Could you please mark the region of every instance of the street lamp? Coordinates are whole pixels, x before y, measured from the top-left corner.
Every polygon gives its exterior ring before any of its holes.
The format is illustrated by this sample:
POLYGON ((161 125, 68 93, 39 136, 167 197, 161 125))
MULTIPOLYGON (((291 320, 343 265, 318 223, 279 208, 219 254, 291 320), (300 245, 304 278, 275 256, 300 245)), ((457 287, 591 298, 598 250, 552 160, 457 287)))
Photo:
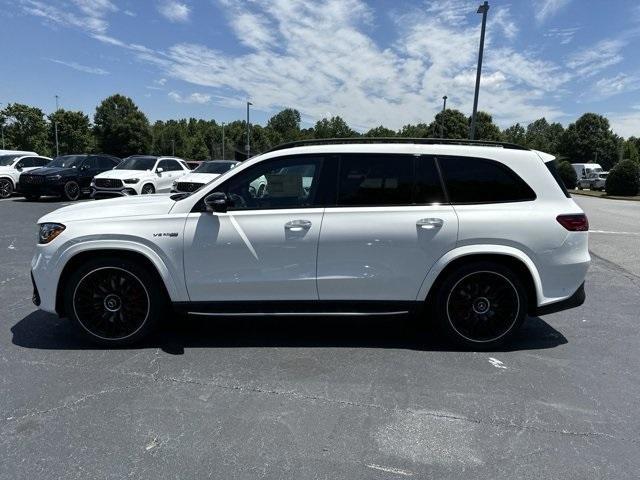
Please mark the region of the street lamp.
MULTIPOLYGON (((57 120, 54 120, 55 139, 56 145, 56 156, 59 156, 59 148, 58 133, 57 120)), ((56 114, 59 109, 58 103, 59 99, 59 97, 56 93, 55 97, 56 105, 56 114)))
POLYGON ((446 107, 446 102, 448 97, 445 95, 441 98, 443 98, 443 107, 442 109, 440 134, 441 138, 444 138, 444 119, 446 107))
POLYGON ((475 133, 477 109, 481 74, 483 55, 486 24, 486 20, 489 7, 488 1, 484 1, 484 3, 478 7, 477 13, 481 13, 483 15, 482 19, 479 51, 475 87, 474 101, 471 124, 469 135, 471 140, 475 140, 475 133))
MULTIPOLYGON (((3 117, 2 122, 0 125, 1 134, 2 138, 2 147, 3 151, 5 148, 4 129, 4 119, 3 117)), ((3 105, 0 101, 0 110, 2 109, 1 106, 3 105)))
POLYGON ((247 160, 250 156, 250 106, 253 105, 251 102, 247 101, 247 131, 246 135, 247 135, 246 149, 247 155, 247 160))

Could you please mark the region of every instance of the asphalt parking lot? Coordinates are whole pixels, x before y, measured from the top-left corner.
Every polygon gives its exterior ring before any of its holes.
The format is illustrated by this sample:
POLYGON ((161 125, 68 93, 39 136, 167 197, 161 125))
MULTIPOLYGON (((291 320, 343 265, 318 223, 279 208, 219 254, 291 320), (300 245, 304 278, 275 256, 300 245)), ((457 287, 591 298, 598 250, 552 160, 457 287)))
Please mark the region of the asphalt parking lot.
POLYGON ((0 201, 0 467, 0 479, 101 478, 268 478, 273 479, 510 478, 563 478, 568 479, 637 478, 640 466, 640 203, 575 197, 590 217, 593 261, 587 281, 587 302, 582 308, 529 320, 514 344, 504 351, 478 353, 452 350, 435 338, 420 338, 408 320, 335 319, 215 320, 191 319, 167 326, 144 347, 112 350, 93 347, 79 338, 66 321, 38 311, 32 306, 29 264, 36 238, 35 220, 62 205, 56 201, 29 203, 19 198, 0 201))

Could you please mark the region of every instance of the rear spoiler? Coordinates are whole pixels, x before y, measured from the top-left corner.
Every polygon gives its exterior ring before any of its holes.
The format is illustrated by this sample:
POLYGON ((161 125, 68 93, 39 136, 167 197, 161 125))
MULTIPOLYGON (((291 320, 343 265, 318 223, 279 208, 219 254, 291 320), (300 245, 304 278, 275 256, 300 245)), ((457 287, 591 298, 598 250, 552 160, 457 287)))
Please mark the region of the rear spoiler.
POLYGON ((556 157, 550 154, 541 151, 533 150, 542 160, 545 164, 556 159, 556 157))

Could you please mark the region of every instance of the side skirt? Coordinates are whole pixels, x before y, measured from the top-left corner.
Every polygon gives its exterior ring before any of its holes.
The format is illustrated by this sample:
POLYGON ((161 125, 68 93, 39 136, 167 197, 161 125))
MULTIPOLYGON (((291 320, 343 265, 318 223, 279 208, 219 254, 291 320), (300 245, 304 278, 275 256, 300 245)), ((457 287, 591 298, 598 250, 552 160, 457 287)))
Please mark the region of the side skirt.
POLYGON ((408 301, 401 302, 381 301, 249 301, 245 302, 227 301, 220 302, 174 302, 173 307, 177 312, 201 316, 337 316, 389 316, 414 314, 423 303, 408 301))

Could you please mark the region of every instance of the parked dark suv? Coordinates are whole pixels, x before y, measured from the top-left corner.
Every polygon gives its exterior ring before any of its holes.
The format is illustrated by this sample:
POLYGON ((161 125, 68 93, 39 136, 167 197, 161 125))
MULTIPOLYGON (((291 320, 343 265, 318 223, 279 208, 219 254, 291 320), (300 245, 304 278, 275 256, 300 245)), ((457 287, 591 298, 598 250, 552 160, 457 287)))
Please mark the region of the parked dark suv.
POLYGON ((121 159, 111 156, 102 154, 92 155, 83 154, 81 155, 68 155, 58 157, 51 161, 46 168, 41 168, 35 171, 22 174, 19 179, 18 190, 29 200, 36 200, 40 197, 48 195, 60 196, 69 201, 75 201, 85 194, 89 194, 91 179, 100 173, 112 169, 120 163, 121 159))

